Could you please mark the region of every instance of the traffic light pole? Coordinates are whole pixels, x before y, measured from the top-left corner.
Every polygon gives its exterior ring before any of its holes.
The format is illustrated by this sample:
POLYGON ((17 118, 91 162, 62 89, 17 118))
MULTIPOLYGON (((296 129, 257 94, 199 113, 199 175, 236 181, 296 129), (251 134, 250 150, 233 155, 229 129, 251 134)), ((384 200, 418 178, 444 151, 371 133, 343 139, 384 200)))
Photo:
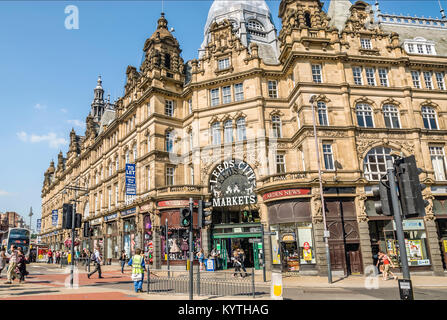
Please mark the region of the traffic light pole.
POLYGON ((76 204, 76 200, 77 192, 75 189, 74 193, 75 192, 74 202, 72 212, 72 229, 71 253, 71 262, 70 281, 70 287, 73 288, 74 276, 74 251, 75 231, 75 224, 76 204))
POLYGON ((189 229, 189 251, 190 255, 189 262, 189 300, 193 300, 193 257, 194 259, 193 245, 193 199, 189 197, 189 206, 191 217, 189 229))
POLYGON ((390 189, 393 211, 394 218, 396 225, 396 231, 398 240, 400 256, 400 260, 402 267, 403 276, 405 280, 410 280, 410 274, 409 269, 406 249, 403 229, 401 213, 400 214, 399 200, 397 192, 397 185, 395 179, 395 169, 392 160, 387 160, 387 172, 390 189))
POLYGON ((168 220, 166 217, 165 222, 165 235, 166 251, 167 261, 168 279, 170 276, 170 266, 169 249, 168 232, 168 220))

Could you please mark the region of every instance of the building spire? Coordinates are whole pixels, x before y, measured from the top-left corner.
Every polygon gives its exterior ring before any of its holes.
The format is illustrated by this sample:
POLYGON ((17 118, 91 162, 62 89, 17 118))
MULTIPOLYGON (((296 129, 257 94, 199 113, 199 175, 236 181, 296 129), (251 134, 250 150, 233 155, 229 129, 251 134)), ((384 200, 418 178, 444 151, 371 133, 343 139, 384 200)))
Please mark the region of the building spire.
POLYGON ((440 14, 441 12, 442 19, 446 19, 446 17, 444 9, 442 7, 440 0, 438 0, 439 5, 440 9, 440 14))
POLYGON ((94 90, 94 98, 91 105, 91 114, 93 117, 95 121, 99 122, 104 111, 104 90, 102 86, 102 82, 101 75, 99 75, 97 81, 97 85, 94 90))

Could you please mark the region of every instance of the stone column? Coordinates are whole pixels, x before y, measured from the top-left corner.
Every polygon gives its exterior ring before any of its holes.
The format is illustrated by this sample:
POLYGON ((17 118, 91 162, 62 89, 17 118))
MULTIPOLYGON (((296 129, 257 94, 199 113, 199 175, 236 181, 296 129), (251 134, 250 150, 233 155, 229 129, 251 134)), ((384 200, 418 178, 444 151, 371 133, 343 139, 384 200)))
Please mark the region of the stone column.
MULTIPOLYGON (((263 245, 264 243, 264 249, 263 247, 265 260, 264 262, 266 267, 266 271, 271 271, 272 269, 272 257, 271 240, 271 236, 269 235, 264 234, 263 245)), ((262 228, 264 228, 264 232, 268 232, 270 231, 269 226, 267 223, 262 223, 262 228)))
POLYGON ((431 266, 432 264, 433 275, 438 276, 444 276, 444 272, 442 260, 442 255, 441 250, 439 244, 439 238, 437 230, 436 222, 433 215, 427 215, 425 218, 425 223, 427 235, 427 242, 429 249, 431 266))
POLYGON ((367 196, 364 192, 364 187, 358 187, 356 191, 360 193, 355 200, 357 219, 359 231, 360 247, 362 262, 363 274, 368 266, 373 265, 373 261, 371 243, 369 231, 368 219, 366 211, 365 201, 367 200, 367 196))
POLYGON ((315 253, 317 268, 319 276, 328 276, 327 266, 326 251, 324 237, 324 228, 322 212, 322 207, 320 194, 319 187, 312 187, 311 210, 312 214, 313 230, 315 253))
POLYGON ((212 228, 208 227, 204 229, 201 229, 201 247, 204 251, 205 258, 206 257, 208 257, 212 247, 211 240, 211 229, 212 228))

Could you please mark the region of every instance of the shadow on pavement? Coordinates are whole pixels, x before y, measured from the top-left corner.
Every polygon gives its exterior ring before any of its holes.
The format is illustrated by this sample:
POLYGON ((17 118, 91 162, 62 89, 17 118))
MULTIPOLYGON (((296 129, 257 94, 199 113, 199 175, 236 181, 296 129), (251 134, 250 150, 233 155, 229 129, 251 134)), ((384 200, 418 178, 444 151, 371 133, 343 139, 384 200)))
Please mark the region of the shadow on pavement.
POLYGON ((25 291, 18 293, 12 293, 11 296, 29 295, 45 293, 47 293, 60 292, 57 290, 39 290, 35 291, 25 291))

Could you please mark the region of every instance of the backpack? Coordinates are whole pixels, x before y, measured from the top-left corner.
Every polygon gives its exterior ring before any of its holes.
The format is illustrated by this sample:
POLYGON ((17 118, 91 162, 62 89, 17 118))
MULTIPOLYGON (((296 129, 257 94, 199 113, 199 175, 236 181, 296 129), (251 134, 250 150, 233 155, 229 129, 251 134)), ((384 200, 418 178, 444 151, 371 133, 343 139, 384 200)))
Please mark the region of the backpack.
POLYGON ((95 253, 92 253, 90 259, 92 262, 96 262, 96 257, 95 253))

